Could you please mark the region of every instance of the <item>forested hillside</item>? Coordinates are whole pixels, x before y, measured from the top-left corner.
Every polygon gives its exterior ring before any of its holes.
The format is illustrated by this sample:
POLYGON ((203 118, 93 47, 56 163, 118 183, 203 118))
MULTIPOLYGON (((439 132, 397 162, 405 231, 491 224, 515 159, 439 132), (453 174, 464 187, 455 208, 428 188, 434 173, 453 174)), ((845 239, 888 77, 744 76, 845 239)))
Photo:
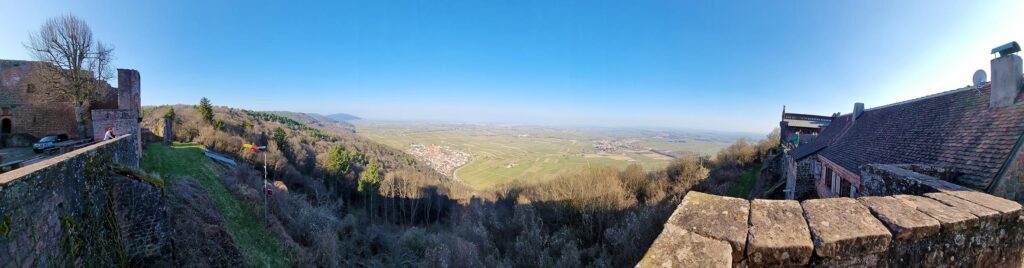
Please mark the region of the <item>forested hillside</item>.
POLYGON ((664 170, 645 172, 637 165, 621 170, 606 168, 585 169, 544 183, 531 185, 509 184, 487 193, 472 192, 457 182, 449 181, 402 152, 377 144, 348 132, 315 127, 279 114, 212 106, 206 100, 204 105, 187 105, 147 107, 142 125, 159 135, 165 118, 173 118, 175 140, 200 144, 210 150, 243 160, 243 165, 225 173, 220 180, 237 200, 242 200, 257 216, 261 211, 262 175, 257 167, 262 163, 262 156, 241 147, 243 143, 265 141, 269 146, 268 159, 272 179, 282 181, 271 201, 271 224, 268 228, 285 251, 291 265, 335 267, 348 266, 560 267, 598 266, 630 267, 640 259, 684 194, 693 187, 701 187, 713 192, 736 184, 740 170, 750 167, 772 144, 738 144, 714 158, 685 157, 674 161, 664 170), (723 174, 707 181, 708 174, 723 174))

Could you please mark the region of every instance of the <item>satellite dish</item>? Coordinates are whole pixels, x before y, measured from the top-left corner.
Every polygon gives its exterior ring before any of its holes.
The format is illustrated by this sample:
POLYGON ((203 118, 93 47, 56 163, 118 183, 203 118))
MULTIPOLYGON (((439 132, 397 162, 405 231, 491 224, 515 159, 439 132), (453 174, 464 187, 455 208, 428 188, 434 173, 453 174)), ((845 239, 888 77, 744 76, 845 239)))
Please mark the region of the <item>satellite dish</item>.
POLYGON ((981 87, 986 81, 987 83, 987 75, 985 71, 979 69, 974 73, 973 78, 973 83, 975 87, 981 87))

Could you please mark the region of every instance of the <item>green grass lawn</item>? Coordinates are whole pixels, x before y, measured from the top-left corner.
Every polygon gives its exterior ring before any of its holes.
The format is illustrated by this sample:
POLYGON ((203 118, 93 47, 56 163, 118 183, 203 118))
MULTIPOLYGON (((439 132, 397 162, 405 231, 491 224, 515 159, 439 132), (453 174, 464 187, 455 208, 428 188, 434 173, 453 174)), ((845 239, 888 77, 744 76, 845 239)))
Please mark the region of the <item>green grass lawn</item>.
POLYGON ((206 157, 202 155, 203 147, 199 145, 176 143, 171 146, 157 143, 147 144, 143 158, 142 166, 145 171, 159 174, 166 179, 170 179, 174 176, 190 176, 199 182, 209 193, 211 197, 215 202, 218 210, 227 223, 229 231, 245 256, 251 264, 257 267, 284 267, 288 265, 288 261, 283 250, 273 236, 262 224, 263 220, 261 215, 257 215, 254 208, 235 197, 218 178, 214 170, 222 168, 214 163, 206 157))
POLYGON ((761 164, 758 164, 753 167, 742 174, 739 182, 730 189, 729 196, 740 198, 746 198, 753 189, 754 187, 761 168, 761 164))

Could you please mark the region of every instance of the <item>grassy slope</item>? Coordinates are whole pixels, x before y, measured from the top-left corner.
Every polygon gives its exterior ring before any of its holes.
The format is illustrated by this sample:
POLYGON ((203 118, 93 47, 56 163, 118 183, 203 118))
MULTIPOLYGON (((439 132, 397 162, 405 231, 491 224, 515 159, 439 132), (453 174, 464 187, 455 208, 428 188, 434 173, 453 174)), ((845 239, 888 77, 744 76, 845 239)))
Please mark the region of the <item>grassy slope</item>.
POLYGON ((739 182, 730 189, 729 196, 740 198, 746 198, 753 189, 756 183, 757 178, 761 168, 761 164, 758 164, 753 167, 742 174, 739 182))
POLYGON ((143 169, 149 172, 157 173, 169 179, 174 176, 191 176, 205 188, 216 203, 218 210, 226 221, 231 234, 250 263, 258 267, 285 267, 288 263, 284 252, 271 233, 262 226, 262 218, 248 205, 233 196, 217 177, 213 169, 221 168, 213 163, 201 154, 203 150, 201 146, 189 144, 176 144, 169 146, 154 143, 147 145, 143 160, 143 169))

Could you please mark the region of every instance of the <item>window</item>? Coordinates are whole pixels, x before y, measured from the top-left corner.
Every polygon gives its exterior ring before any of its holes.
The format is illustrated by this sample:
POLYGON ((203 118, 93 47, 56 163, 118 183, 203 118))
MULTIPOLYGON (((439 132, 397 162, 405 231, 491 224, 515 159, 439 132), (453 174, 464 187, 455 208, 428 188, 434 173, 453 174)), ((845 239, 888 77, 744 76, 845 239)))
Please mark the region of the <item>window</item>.
POLYGON ((837 195, 840 193, 841 187, 841 178, 838 174, 834 173, 832 173, 832 184, 831 191, 832 193, 837 195))
POLYGON ((36 88, 34 84, 28 84, 26 87, 26 92, 29 93, 34 93, 36 89, 36 88))

